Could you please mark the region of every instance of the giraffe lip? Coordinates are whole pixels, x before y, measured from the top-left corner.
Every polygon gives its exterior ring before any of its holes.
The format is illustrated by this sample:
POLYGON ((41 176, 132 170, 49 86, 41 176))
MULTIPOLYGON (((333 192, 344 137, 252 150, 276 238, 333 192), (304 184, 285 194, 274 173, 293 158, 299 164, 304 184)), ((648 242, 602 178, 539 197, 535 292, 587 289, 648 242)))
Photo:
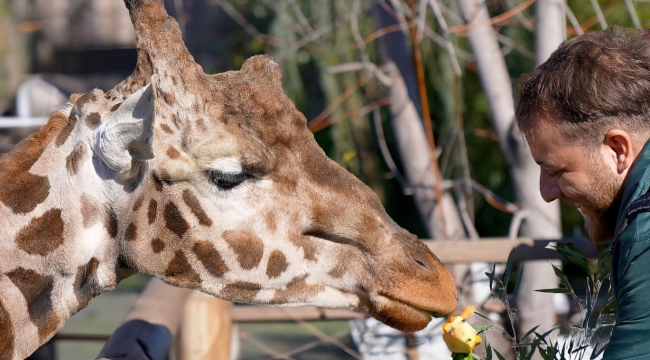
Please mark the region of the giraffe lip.
POLYGON ((413 304, 400 299, 395 298, 385 294, 378 294, 377 298, 380 299, 385 299, 392 303, 396 303, 402 306, 404 306, 410 310, 423 314, 423 315, 432 316, 435 312, 430 311, 413 304))
POLYGON ((423 329, 431 322, 431 312, 412 305, 401 300, 379 294, 377 294, 370 299, 371 303, 368 314, 387 325, 403 332, 415 332, 423 329))

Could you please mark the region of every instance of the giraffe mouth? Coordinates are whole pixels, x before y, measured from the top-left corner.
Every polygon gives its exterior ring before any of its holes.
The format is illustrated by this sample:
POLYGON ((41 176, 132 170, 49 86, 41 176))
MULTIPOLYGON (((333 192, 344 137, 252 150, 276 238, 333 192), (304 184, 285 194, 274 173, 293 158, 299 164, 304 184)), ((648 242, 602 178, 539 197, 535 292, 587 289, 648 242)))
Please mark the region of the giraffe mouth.
POLYGON ((387 325, 403 332, 412 332, 424 329, 432 319, 432 314, 437 316, 440 314, 423 309, 411 303, 383 294, 378 294, 369 298, 369 303, 366 309, 369 315, 373 317, 387 325))

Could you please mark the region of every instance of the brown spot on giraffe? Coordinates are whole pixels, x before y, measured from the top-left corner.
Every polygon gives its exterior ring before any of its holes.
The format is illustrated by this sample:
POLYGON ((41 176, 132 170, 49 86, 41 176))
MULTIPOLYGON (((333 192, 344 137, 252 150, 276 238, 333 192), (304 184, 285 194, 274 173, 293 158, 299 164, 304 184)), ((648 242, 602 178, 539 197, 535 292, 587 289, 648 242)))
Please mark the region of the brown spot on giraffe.
POLYGON ((63 145, 66 141, 76 126, 77 120, 77 116, 74 112, 72 113, 71 113, 69 117, 66 125, 60 132, 56 138, 55 143, 56 147, 59 147, 63 145))
POLYGON ((83 225, 86 229, 90 227, 100 220, 103 213, 103 209, 97 205, 97 201, 90 196, 86 194, 82 194, 81 199, 81 212, 83 220, 83 225))
POLYGON ((117 216, 114 210, 113 209, 109 209, 106 213, 105 217, 104 218, 104 225, 108 232, 111 238, 115 238, 117 236, 118 230, 118 223, 117 216))
POLYGON ((0 201, 10 208, 16 213, 30 213, 39 204, 43 202, 49 196, 50 183, 46 177, 35 175, 25 172, 18 174, 10 180, 5 176, 0 175, 0 181, 3 185, 0 188, 0 201))
POLYGON ((144 196, 142 195, 141 195, 137 197, 136 200, 133 205, 132 210, 135 212, 139 210, 142 205, 144 200, 144 196))
POLYGON ((157 254, 163 251, 165 247, 165 243, 161 240, 158 238, 156 238, 151 241, 152 250, 157 254))
POLYGON ((264 218, 266 225, 270 232, 275 232, 277 228, 277 216, 275 211, 270 211, 268 212, 267 212, 264 218))
POLYGON ((124 237, 126 241, 133 241, 137 239, 137 228, 134 223, 130 223, 125 231, 124 237))
POLYGON ((157 173, 154 172, 152 175, 152 178, 155 189, 159 192, 162 192, 164 187, 164 185, 163 180, 159 177, 157 173))
POLYGON ((261 261, 263 255, 264 247, 263 240, 256 235, 247 231, 239 230, 229 230, 224 232, 222 236, 224 240, 226 240, 235 253, 239 262, 241 267, 248 270, 257 267, 261 261))
POLYGON ((207 126, 206 128, 205 122, 203 118, 198 118, 196 121, 197 130, 201 132, 206 132, 207 130, 207 126))
POLYGON ((164 275, 166 281, 175 286, 190 288, 197 288, 201 285, 201 280, 197 272, 192 268, 182 250, 176 250, 174 257, 169 263, 164 275))
POLYGON ((82 143, 76 145, 72 152, 70 153, 66 159, 66 166, 68 173, 72 176, 77 174, 81 168, 85 159, 87 152, 86 146, 82 143))
POLYGON ((285 289, 281 290, 276 290, 274 297, 270 302, 272 304, 281 304, 291 302, 306 302, 326 288, 322 285, 316 284, 307 284, 306 280, 307 274, 293 279, 288 283, 285 289))
POLYGON ((0 329, 3 329, 0 332, 0 354, 6 355, 6 359, 11 359, 13 354, 14 348, 14 332, 13 325, 9 316, 9 315, 2 302, 2 299, 0 299, 0 329))
POLYGON ((308 237, 299 235, 300 234, 292 233, 289 236, 289 240, 295 245, 303 249, 304 258, 311 261, 317 261, 317 245, 314 240, 308 237))
POLYGON ((219 296, 226 299, 232 299, 241 302, 248 303, 252 302, 261 289, 261 285, 256 283, 239 281, 233 283, 225 285, 220 292, 219 296))
POLYGON ((74 288, 75 294, 78 301, 81 306, 85 306, 89 303, 91 299, 100 294, 100 291, 97 287, 96 273, 99 266, 99 261, 94 257, 92 257, 89 262, 78 267, 73 288, 74 288))
POLYGON ((101 124, 102 123, 100 114, 97 112, 93 112, 87 115, 86 116, 85 121, 87 126, 92 130, 97 129, 101 124))
POLYGON ((49 196, 50 184, 46 177, 34 175, 28 172, 35 162, 39 159, 45 148, 66 126, 68 119, 62 112, 54 112, 49 119, 48 123, 30 137, 18 144, 10 154, 0 157, 0 185, 0 201, 10 208, 13 212, 22 214, 31 212, 34 208, 49 196))
POLYGON ((174 132, 168 125, 163 123, 163 124, 160 125, 161 129, 165 132, 169 134, 173 134, 174 132))
POLYGON ((171 106, 175 105, 177 101, 175 95, 172 93, 159 90, 158 91, 164 102, 171 106))
POLYGON ((193 194, 191 190, 185 189, 183 192, 183 197, 184 201, 191 211, 197 218, 200 224, 206 226, 212 226, 212 221, 201 206, 200 202, 197 197, 193 194))
POLYGON ((40 338, 43 339, 56 330, 59 320, 52 312, 53 308, 52 298, 53 284, 53 276, 49 275, 41 275, 30 269, 19 267, 5 274, 22 293, 27 303, 30 320, 37 326, 40 338))
POLYGON ((122 104, 122 102, 118 102, 120 103, 117 103, 110 108, 110 112, 115 112, 122 104))
POLYGON ((167 150, 166 152, 167 156, 171 159, 177 159, 179 156, 180 158, 180 153, 172 146, 170 146, 167 150))
POLYGON ((334 278, 342 278, 343 276, 347 271, 347 267, 344 261, 345 260, 339 260, 337 264, 328 272, 328 276, 329 275, 334 278))
POLYGON ((164 212, 165 226, 179 237, 182 237, 189 228, 188 222, 184 219, 183 215, 178 208, 174 203, 170 202, 165 206, 164 212))
POLYGON ((198 259, 208 271, 212 275, 216 277, 220 277, 224 274, 229 271, 228 267, 223 260, 220 254, 209 241, 197 241, 194 245, 192 249, 195 255, 198 259))
POLYGON ((79 108, 83 108, 86 104, 94 102, 97 100, 97 93, 102 91, 95 89, 82 95, 74 102, 75 107, 79 108))
POLYGON ((84 94, 81 93, 74 93, 70 95, 69 101, 71 104, 75 104, 78 99, 84 94))
POLYGON ((278 277, 288 268, 288 263, 286 257, 282 252, 278 250, 274 250, 271 254, 268 261, 266 273, 269 278, 273 278, 278 277))
POLYGON ((173 113, 171 116, 172 121, 174 125, 177 129, 181 129, 181 124, 176 113, 173 113))
POLYGON ((41 216, 33 219, 24 227, 20 229, 16 237, 15 241, 19 248, 29 254, 47 255, 59 247, 64 241, 64 224, 61 215, 61 209, 50 209, 41 216))
POLYGON ((147 216, 148 218, 148 222, 151 226, 156 219, 157 217, 157 202, 155 199, 151 199, 148 206, 147 216))

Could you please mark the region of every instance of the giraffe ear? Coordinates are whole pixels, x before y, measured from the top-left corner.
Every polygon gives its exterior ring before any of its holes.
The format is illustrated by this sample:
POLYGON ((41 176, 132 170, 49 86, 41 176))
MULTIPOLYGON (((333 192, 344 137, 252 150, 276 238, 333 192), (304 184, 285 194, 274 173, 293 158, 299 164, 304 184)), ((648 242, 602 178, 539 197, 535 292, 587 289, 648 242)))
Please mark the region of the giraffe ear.
POLYGON ((152 159, 154 155, 153 146, 153 131, 155 107, 155 101, 157 97, 156 85, 159 77, 154 73, 149 84, 126 98, 126 99, 112 115, 110 119, 100 127, 96 141, 97 154, 110 168, 122 174, 130 173, 135 162, 152 159))

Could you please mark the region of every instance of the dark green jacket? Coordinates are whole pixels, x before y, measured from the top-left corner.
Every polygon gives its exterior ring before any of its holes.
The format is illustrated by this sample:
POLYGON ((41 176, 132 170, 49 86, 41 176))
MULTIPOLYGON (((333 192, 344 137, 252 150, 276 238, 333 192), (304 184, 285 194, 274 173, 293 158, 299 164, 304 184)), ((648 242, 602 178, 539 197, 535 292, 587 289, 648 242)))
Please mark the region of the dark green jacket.
POLYGON ((612 255, 611 270, 612 284, 617 302, 617 319, 609 344, 605 347, 604 360, 633 359, 650 359, 650 192, 650 143, 648 141, 635 161, 624 182, 621 206, 618 214, 616 236, 612 246, 612 255))

